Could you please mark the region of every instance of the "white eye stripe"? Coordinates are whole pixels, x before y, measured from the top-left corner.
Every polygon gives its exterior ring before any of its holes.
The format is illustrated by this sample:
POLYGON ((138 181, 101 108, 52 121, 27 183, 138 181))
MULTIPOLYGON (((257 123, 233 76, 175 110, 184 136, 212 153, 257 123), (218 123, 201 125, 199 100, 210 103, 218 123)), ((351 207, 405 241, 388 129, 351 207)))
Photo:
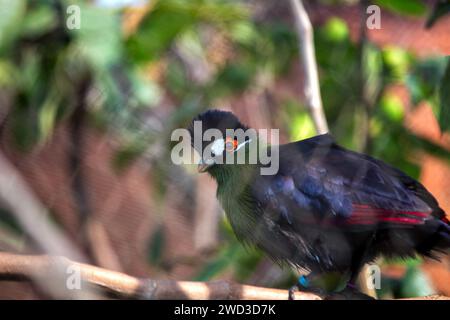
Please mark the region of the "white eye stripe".
MULTIPOLYGON (((216 139, 211 146, 211 150, 216 156, 222 154, 225 149, 225 143, 223 139, 216 139)), ((237 146, 237 148, 233 151, 236 151, 240 149, 246 145, 247 144, 251 142, 251 139, 248 139, 250 140, 245 141, 237 146)))
POLYGON ((219 155, 223 153, 225 147, 223 139, 218 139, 214 141, 211 147, 211 151, 216 155, 219 155))
POLYGON ((251 139, 250 139, 246 141, 245 141, 237 146, 236 150, 235 151, 239 150, 241 148, 246 145, 246 144, 251 142, 251 139))

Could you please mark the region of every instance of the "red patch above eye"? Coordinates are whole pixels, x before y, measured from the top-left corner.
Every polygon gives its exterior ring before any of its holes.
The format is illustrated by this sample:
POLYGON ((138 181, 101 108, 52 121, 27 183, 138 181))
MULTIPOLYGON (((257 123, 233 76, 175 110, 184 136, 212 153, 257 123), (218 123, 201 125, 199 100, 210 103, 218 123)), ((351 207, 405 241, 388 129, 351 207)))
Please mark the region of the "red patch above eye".
POLYGON ((230 137, 227 137, 225 141, 225 149, 227 152, 231 152, 235 150, 236 149, 238 144, 237 139, 234 139, 230 137))

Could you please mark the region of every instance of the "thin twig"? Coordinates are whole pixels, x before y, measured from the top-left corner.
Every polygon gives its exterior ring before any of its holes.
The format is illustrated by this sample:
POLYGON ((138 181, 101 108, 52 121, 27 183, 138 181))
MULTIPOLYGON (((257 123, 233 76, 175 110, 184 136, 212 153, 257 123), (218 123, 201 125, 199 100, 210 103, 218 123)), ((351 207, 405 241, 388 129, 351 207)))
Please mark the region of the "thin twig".
POLYGON ((305 76, 305 85, 304 90, 306 101, 306 103, 317 132, 321 134, 325 133, 329 131, 323 108, 319 84, 317 64, 315 56, 315 51, 312 26, 310 20, 301 0, 290 0, 298 31, 300 49, 301 53, 300 60, 304 70, 305 76))

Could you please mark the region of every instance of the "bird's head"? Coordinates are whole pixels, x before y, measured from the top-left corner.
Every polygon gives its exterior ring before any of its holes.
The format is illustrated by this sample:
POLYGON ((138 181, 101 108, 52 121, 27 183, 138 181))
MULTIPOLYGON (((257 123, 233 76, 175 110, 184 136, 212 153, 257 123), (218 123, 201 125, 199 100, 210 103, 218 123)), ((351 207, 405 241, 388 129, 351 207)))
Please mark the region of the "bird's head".
MULTIPOLYGON (((223 168, 230 163, 226 160, 228 155, 235 154, 251 141, 250 137, 237 134, 233 134, 236 132, 240 133, 245 132, 248 128, 240 122, 238 118, 233 113, 219 110, 209 110, 200 114, 193 119, 189 130, 191 137, 191 144, 197 152, 201 155, 201 160, 197 169, 201 172, 207 172, 211 173, 211 169, 223 168)), ((237 158, 235 155, 233 159, 237 158)))

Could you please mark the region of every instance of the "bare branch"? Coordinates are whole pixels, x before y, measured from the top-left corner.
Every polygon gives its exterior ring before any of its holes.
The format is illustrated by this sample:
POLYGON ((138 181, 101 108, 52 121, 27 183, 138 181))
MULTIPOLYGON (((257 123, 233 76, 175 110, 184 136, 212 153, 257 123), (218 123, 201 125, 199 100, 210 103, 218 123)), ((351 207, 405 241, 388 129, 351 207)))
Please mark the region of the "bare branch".
MULTIPOLYGON (((44 279, 48 281, 59 281, 60 288, 65 288, 66 282, 59 279, 52 278, 52 270, 61 266, 73 270, 78 269, 82 279, 82 286, 80 290, 83 291, 89 286, 104 290, 116 297, 144 299, 197 299, 201 300, 212 299, 272 300, 287 300, 288 294, 286 290, 265 288, 239 284, 227 281, 196 282, 190 281, 160 280, 137 278, 121 273, 86 264, 74 262, 64 257, 42 255, 38 256, 22 255, 0 252, 0 280, 33 280, 37 278, 44 279)), ((322 300, 320 296, 311 293, 297 292, 294 297, 298 300, 322 300)), ((429 300, 449 300, 450 298, 436 295, 434 296, 415 298, 429 300)), ((341 296, 345 298, 356 298, 351 296, 341 296)))
MULTIPOLYGON (((36 278, 49 278, 54 267, 63 265, 67 268, 70 266, 79 270, 83 281, 82 290, 89 284, 104 290, 113 295, 124 298, 155 299, 239 299, 250 300, 259 299, 278 300, 287 299, 288 295, 286 290, 263 288, 252 286, 242 285, 227 281, 198 282, 167 280, 141 279, 117 272, 86 264, 74 262, 64 257, 19 255, 7 253, 0 253, 0 279, 7 280, 32 280, 36 278)), ((296 293, 296 300, 315 300, 322 299, 318 296, 310 293, 296 293)), ((64 280, 60 287, 65 288, 64 280)))
POLYGON ((301 53, 300 60, 304 70, 305 76, 305 86, 304 90, 307 106, 317 131, 320 135, 329 131, 326 119, 324 114, 323 109, 318 76, 317 63, 315 57, 315 51, 313 37, 313 29, 307 13, 301 0, 290 0, 297 27, 301 53))

